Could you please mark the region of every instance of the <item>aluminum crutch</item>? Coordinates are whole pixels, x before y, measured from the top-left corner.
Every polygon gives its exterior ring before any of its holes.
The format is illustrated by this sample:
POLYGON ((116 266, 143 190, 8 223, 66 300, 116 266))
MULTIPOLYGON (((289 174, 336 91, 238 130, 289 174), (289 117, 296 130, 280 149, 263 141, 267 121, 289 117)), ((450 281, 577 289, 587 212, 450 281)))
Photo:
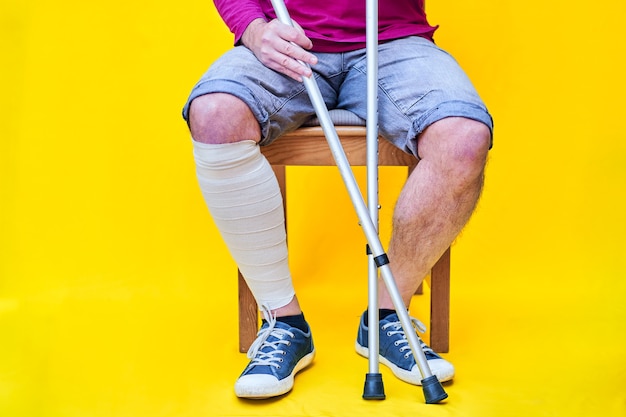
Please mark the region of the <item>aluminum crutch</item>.
MULTIPOLYGON (((303 82, 327 140, 329 147, 351 199, 364 232, 375 263, 379 270, 396 310, 421 374, 422 378, 422 387, 426 403, 430 404, 439 402, 448 397, 436 375, 432 374, 406 308, 397 288, 389 266, 389 259, 384 251, 377 232, 361 194, 342 146, 314 77, 304 77, 303 82)), ((270 0, 278 18, 283 24, 294 26, 283 0, 270 0)))
MULTIPOLYGON (((378 235, 379 219, 378 166, 378 30, 378 0, 366 0, 366 61, 367 81, 366 92, 367 102, 366 135, 367 204, 371 220, 378 235)), ((368 372, 365 378, 364 388, 362 398, 369 400, 381 400, 386 398, 382 376, 379 370, 379 334, 377 328, 371 325, 368 334, 368 372)), ((368 263, 368 324, 379 323, 378 286, 378 269, 369 245, 367 245, 368 263)))

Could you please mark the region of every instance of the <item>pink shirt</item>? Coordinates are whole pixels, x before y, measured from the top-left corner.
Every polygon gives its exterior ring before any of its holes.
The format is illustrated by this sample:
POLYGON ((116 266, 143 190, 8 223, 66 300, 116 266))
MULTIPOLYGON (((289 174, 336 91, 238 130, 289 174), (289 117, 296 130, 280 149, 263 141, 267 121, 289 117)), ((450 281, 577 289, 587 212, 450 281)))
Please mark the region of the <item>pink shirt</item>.
MULTIPOLYGON (((300 24, 313 43, 313 50, 319 52, 343 52, 365 47, 366 36, 365 29, 366 21, 365 12, 366 0, 284 0, 293 20, 300 24)), ((420 36, 431 40, 436 28, 428 24, 424 10, 424 0, 379 0, 379 42, 414 35, 420 36)), ((242 35, 248 25, 256 18, 270 20, 276 18, 269 0, 214 0, 215 5, 222 18, 235 36, 235 44, 239 42, 242 35)))

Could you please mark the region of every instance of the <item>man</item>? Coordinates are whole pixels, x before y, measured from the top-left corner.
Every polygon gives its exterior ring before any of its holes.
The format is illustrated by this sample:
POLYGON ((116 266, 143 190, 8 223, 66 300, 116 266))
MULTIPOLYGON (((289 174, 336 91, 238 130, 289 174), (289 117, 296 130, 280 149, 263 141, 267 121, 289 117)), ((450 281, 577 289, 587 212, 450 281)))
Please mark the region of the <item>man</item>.
MULTIPOLYGON (((344 108, 365 119, 365 4, 344 0, 287 0, 287 5, 296 28, 277 22, 269 0, 215 0, 215 6, 235 36, 235 47, 214 63, 193 89, 182 113, 191 130, 199 183, 209 210, 229 249, 266 317, 258 337, 248 353, 251 361, 235 384, 236 395, 247 398, 266 398, 284 394, 293 388, 294 375, 312 362, 316 349, 293 287, 288 261, 281 196, 274 174, 258 147, 268 145, 286 132, 297 128, 315 113, 301 80, 314 74, 328 108, 344 108), (297 61, 309 63, 312 70, 297 61)), ((484 104, 455 60, 432 42, 435 28, 427 23, 422 0, 381 0, 379 6, 379 123, 381 135, 401 149, 422 159, 401 191, 394 213, 392 237, 388 252, 392 272, 406 307, 428 271, 466 224, 479 198, 488 151, 491 145, 493 122, 484 104)), ((398 378, 417 385, 422 379, 385 286, 380 289, 380 322, 372 327, 379 331, 381 360, 398 378)), ((442 382, 453 378, 454 367, 422 343, 432 371, 442 382)), ((357 353, 367 357, 369 323, 364 312, 357 334, 357 353)))

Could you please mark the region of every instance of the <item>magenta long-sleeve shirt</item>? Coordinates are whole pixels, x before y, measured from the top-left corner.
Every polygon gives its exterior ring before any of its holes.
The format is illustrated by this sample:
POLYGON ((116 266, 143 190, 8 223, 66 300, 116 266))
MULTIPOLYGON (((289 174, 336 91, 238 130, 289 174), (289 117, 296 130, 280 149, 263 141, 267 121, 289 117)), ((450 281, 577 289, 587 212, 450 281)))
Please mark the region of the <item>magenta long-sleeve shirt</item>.
MULTIPOLYGON (((342 52, 365 47, 366 0, 284 0, 293 20, 300 24, 309 38, 313 41, 313 50, 320 52, 342 52)), ((379 42, 414 35, 421 36, 431 40, 436 27, 428 24, 424 10, 424 0, 379 0, 379 42)), ((214 0, 215 5, 223 20, 235 36, 235 43, 238 43, 247 26, 256 18, 268 20, 275 18, 270 0, 214 0)))

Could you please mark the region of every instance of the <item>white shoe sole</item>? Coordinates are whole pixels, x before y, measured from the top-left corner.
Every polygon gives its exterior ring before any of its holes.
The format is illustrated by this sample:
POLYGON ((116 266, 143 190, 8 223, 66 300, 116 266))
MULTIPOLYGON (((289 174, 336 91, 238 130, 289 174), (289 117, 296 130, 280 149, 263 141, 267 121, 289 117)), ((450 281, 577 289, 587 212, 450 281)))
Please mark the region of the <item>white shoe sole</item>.
POLYGON ((275 377, 271 375, 259 374, 246 375, 239 378, 235 384, 235 393, 239 398, 256 399, 264 399, 274 397, 285 394, 293 388, 295 375, 301 370, 310 365, 313 361, 315 354, 315 349, 301 359, 300 359, 289 376, 280 381, 275 377))
MULTIPOLYGON (((379 362, 389 368, 396 377, 405 382, 415 385, 421 385, 422 376, 417 365, 414 365, 411 371, 400 368, 379 354, 379 362)), ((453 365, 443 359, 430 359, 428 362, 432 374, 437 376, 437 378, 441 383, 453 379, 455 373, 453 365)), ((369 349, 360 345, 358 342, 355 342, 355 348, 357 353, 365 358, 369 358, 369 349)))

